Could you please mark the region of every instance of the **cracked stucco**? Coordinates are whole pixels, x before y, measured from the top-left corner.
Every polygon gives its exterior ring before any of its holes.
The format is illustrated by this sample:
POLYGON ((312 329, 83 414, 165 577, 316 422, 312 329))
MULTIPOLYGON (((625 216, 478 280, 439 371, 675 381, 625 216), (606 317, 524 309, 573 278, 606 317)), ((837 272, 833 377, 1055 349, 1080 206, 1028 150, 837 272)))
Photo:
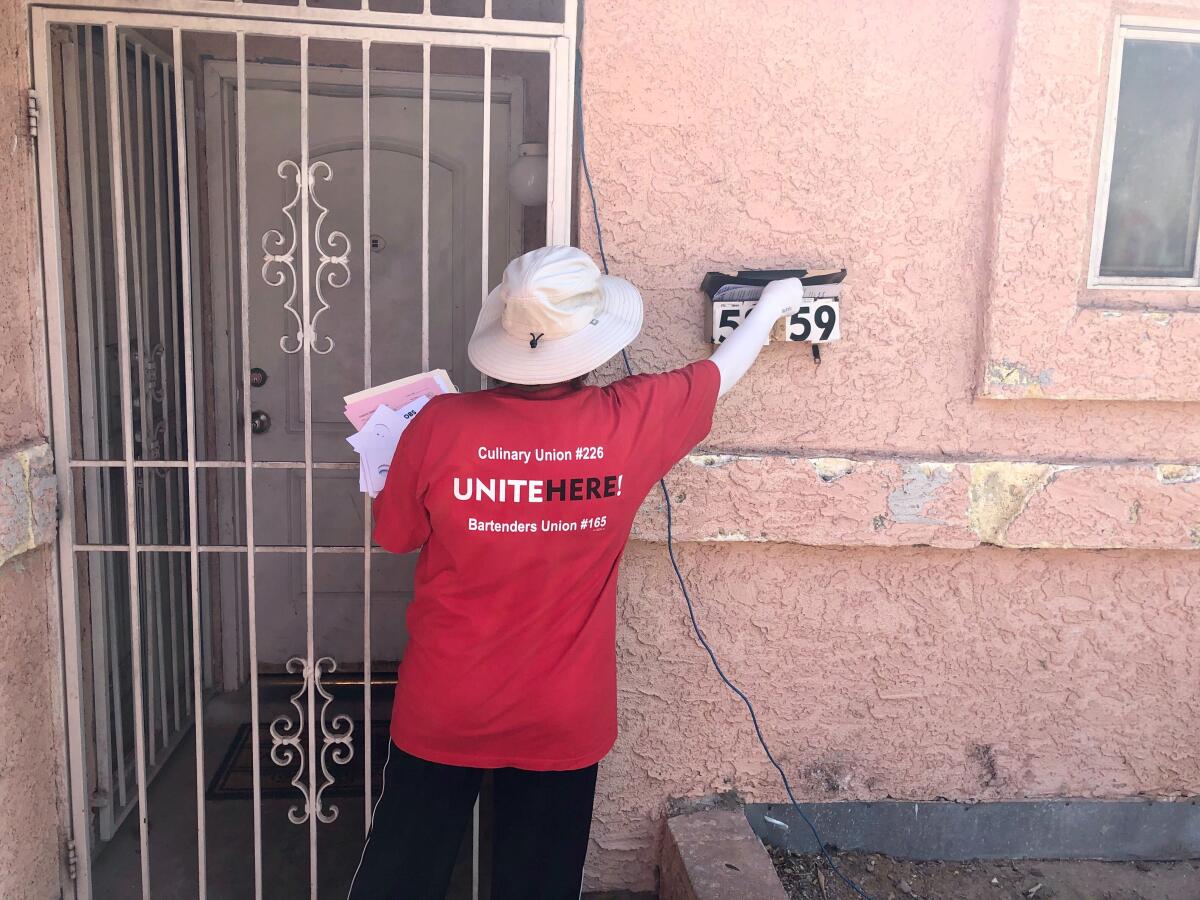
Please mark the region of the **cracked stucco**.
MULTIPOLYGON (((1191 550, 1197 546, 1193 533, 1200 520, 1200 466, 1138 464, 1056 464, 1001 460, 958 462, 801 458, 781 456, 723 456, 717 466, 712 455, 698 454, 687 457, 669 476, 676 540, 779 542, 819 546, 922 545, 963 548, 985 544, 1017 548, 1162 549, 1191 550)), ((635 521, 634 538, 651 541, 665 540, 662 497, 652 491, 635 521)))
POLYGON ((56 526, 56 485, 50 448, 46 443, 42 442, 29 447, 23 447, 0 453, 0 565, 18 555, 53 540, 56 526))
POLYGON ((972 528, 984 543, 1003 544, 1006 530, 1024 510, 1032 494, 1042 487, 1055 470, 1053 466, 1034 463, 991 462, 971 465, 969 500, 967 515, 972 528))
POLYGON ((904 482, 887 496, 888 512, 894 521, 907 524, 919 524, 942 525, 947 524, 944 519, 930 518, 925 512, 927 505, 934 500, 940 488, 948 484, 954 472, 954 465, 942 463, 917 463, 904 466, 904 482))
POLYGON ((1023 396, 1029 398, 1046 397, 1046 389, 1052 384, 1052 374, 1047 371, 1033 373, 1020 363, 1006 361, 990 362, 986 368, 985 377, 987 384, 999 386, 1010 389, 1006 395, 1011 396, 1015 393, 1014 388, 1023 390, 1023 396))

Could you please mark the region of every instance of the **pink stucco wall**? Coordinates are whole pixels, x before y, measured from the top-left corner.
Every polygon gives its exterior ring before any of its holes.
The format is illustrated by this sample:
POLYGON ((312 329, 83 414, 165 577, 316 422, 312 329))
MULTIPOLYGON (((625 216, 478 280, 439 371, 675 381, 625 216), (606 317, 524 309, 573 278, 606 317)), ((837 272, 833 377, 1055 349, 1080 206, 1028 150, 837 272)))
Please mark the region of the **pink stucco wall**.
MULTIPOLYGON (((1200 410, 1195 402, 1168 402, 1179 367, 1200 374, 1200 356, 1167 359, 1153 335, 1097 366, 1103 335, 1071 344, 1072 317, 1057 307, 1040 322, 1035 277, 1055 271, 1055 290, 1084 278, 1109 44, 1116 12, 1200 18, 1200 3, 1147 7, 1094 0, 1049 3, 832 0, 603 1, 585 6, 585 114, 589 152, 613 271, 640 285, 647 302, 646 328, 631 352, 637 369, 663 369, 706 354, 699 282, 705 270, 803 263, 848 266, 843 339, 816 369, 805 349, 771 345, 745 382, 721 402, 706 448, 673 475, 680 553, 705 629, 731 673, 757 699, 776 752, 807 799, 1181 796, 1200 792, 1200 674, 1193 649, 1200 634, 1200 410), (1024 345, 1059 348, 1059 369, 1021 369, 1024 345), (1125 376, 1123 400, 1054 399, 1106 395, 1125 376), (1043 120, 1070 132, 1033 141, 1043 120), (1042 197, 1045 214, 1029 217, 1030 197, 1042 197), (1088 372, 1105 376, 1089 395, 1088 372)), ((619 642, 622 738, 603 766, 587 883, 593 887, 650 888, 666 799, 735 788, 754 801, 784 799, 739 704, 719 683, 693 637, 666 559, 659 504, 650 498, 623 566, 619 642)), ((1165 327, 1132 312, 1122 335, 1165 327)), ((1169 317, 1179 335, 1196 324, 1183 313, 1169 317)), ((582 241, 595 247, 584 215, 582 241)))
MULTIPOLYGON (((58 898, 61 848, 58 807, 62 730, 51 711, 61 708, 56 690, 58 657, 52 625, 52 547, 26 548, 49 535, 21 543, 8 520, 13 484, 0 486, 0 526, 5 538, 0 558, 0 752, 0 897, 58 898), (9 560, 13 549, 26 550, 9 560)), ((0 180, 0 221, 5 223, 0 249, 6 310, 0 319, 0 469, 6 473, 28 467, 29 454, 43 453, 47 429, 42 359, 43 335, 37 279, 33 155, 23 119, 24 90, 29 85, 24 6, 17 0, 0 0, 0 84, 7 99, 0 107, 0 166, 6 175, 0 180)))

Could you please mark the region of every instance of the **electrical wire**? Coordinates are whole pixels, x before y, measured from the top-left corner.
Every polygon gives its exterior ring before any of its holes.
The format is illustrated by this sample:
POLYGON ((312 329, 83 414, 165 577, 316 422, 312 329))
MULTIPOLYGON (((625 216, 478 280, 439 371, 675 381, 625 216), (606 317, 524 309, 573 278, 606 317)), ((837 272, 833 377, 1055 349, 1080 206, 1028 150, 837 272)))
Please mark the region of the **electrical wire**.
MULTIPOLYGON (((717 674, 724 683, 745 705, 759 743, 768 760, 778 773, 794 811, 808 827, 826 864, 855 894, 867 900, 873 900, 855 881, 841 871, 829 853, 815 825, 799 806, 785 771, 773 754, 762 731, 755 708, 749 696, 728 677, 722 668, 715 652, 705 637, 699 624, 694 604, 687 587, 675 553, 673 534, 673 510, 665 477, 658 481, 665 505, 666 542, 670 562, 686 605, 693 630, 698 640, 710 659, 717 674)), ((583 64, 581 52, 577 60, 577 131, 581 167, 590 199, 594 229, 604 274, 610 274, 596 198, 586 152, 583 115, 583 64)), ((627 352, 623 347, 621 354, 628 376, 634 374, 627 352)))

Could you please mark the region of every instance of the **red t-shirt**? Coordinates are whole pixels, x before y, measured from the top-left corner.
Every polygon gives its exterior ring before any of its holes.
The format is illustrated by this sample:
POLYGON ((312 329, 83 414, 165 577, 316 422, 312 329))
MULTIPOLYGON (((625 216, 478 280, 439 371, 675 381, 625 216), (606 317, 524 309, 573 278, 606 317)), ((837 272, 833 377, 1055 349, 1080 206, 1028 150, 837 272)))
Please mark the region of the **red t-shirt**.
POLYGON ((508 388, 436 397, 413 419, 399 441, 384 488, 374 504, 375 540, 397 554, 421 548, 407 620, 410 636, 398 673, 390 736, 400 749, 433 762, 482 768, 513 767, 534 770, 566 770, 590 766, 606 754, 616 739, 615 598, 618 566, 637 509, 653 484, 709 432, 720 381, 718 368, 705 359, 668 373, 630 376, 605 387, 557 387, 537 392, 508 388))

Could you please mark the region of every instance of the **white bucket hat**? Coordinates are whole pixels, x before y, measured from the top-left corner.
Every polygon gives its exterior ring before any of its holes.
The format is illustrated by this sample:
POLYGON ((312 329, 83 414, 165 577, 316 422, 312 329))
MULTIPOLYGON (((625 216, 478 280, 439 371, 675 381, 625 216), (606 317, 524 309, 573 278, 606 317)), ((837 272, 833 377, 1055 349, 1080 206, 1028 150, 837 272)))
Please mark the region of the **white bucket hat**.
POLYGON ((568 380, 593 370, 629 344, 640 331, 643 315, 642 300, 635 286, 620 278, 601 274, 592 259, 580 249, 567 246, 550 246, 529 252, 508 263, 501 282, 484 302, 468 346, 469 359, 477 369, 492 378, 516 384, 548 384, 568 380))

